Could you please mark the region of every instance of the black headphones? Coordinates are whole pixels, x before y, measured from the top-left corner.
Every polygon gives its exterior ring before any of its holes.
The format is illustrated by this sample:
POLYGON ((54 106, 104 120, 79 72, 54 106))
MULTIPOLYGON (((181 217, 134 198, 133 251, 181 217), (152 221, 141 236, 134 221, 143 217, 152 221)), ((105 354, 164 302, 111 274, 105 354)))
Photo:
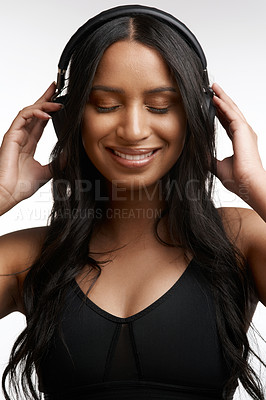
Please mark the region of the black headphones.
MULTIPOLYGON (((64 88, 65 80, 65 75, 72 55, 79 42, 87 35, 91 33, 95 30, 109 21, 121 17, 139 15, 145 15, 153 17, 169 25, 176 30, 195 52, 201 61, 206 87, 207 89, 203 88, 205 95, 207 108, 212 122, 214 121, 215 113, 215 108, 212 101, 213 91, 210 86, 207 69, 207 61, 201 46, 192 32, 180 21, 170 14, 156 8, 138 5, 128 5, 124 6, 118 6, 104 11, 90 19, 78 29, 74 35, 70 39, 66 45, 60 58, 58 66, 57 83, 56 91, 51 101, 62 103, 64 104, 66 96, 60 96, 60 95, 64 88)), ((66 111, 63 109, 53 114, 52 119, 56 134, 59 137, 62 125, 66 117, 65 115, 66 111)))

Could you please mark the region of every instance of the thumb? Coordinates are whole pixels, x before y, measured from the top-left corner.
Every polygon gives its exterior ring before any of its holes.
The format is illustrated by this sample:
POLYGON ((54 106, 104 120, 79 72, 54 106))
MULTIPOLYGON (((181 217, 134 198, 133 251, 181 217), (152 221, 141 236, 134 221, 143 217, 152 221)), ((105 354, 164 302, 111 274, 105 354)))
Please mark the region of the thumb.
POLYGON ((222 183, 228 180, 232 179, 232 169, 233 155, 229 157, 227 157, 222 160, 221 161, 216 159, 216 166, 217 166, 216 170, 216 174, 215 174, 217 177, 222 183))
POLYGON ((42 186, 48 182, 52 177, 51 168, 50 169, 51 163, 49 163, 47 164, 42 166, 42 177, 41 186, 42 186))
MULTIPOLYGON (((44 184, 48 182, 52 177, 52 169, 51 167, 53 162, 51 162, 47 164, 42 166, 43 170, 42 171, 44 184)), ((59 156, 59 161, 60 169, 63 171, 67 164, 67 160, 66 155, 62 150, 59 156)))

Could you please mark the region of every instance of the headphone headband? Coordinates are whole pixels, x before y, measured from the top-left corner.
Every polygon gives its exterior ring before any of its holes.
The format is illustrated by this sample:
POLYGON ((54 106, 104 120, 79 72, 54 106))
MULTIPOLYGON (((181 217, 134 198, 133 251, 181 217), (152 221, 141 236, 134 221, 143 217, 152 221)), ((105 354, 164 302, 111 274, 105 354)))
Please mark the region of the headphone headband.
MULTIPOLYGON (((137 5, 129 5, 125 6, 119 6, 104 11, 90 19, 77 30, 67 43, 63 51, 58 64, 57 85, 57 89, 55 93, 52 97, 52 101, 59 102, 65 104, 67 103, 67 95, 61 96, 60 95, 64 88, 65 76, 71 57, 77 46, 83 39, 87 35, 95 31, 95 30, 109 21, 120 17, 140 15, 144 15, 153 17, 172 27, 173 29, 177 31, 197 55, 201 62, 204 82, 205 102, 209 115, 209 119, 212 125, 213 125, 215 114, 215 108, 212 101, 213 91, 210 86, 209 83, 206 58, 200 44, 192 32, 180 21, 170 14, 152 7, 137 5)), ((60 137, 62 130, 66 123, 67 117, 66 107, 61 110, 53 114, 53 122, 56 134, 60 137)))
POLYGON ((156 8, 138 5, 127 5, 125 6, 119 6, 104 11, 90 19, 78 29, 74 35, 70 38, 63 51, 58 64, 57 87, 57 91, 53 98, 55 98, 60 94, 64 86, 65 74, 71 57, 76 46, 84 36, 90 33, 108 21, 124 16, 145 15, 153 17, 171 26, 178 31, 187 43, 191 46, 198 56, 200 58, 207 82, 208 84, 207 63, 206 58, 202 48, 195 36, 186 26, 186 25, 170 14, 156 8))

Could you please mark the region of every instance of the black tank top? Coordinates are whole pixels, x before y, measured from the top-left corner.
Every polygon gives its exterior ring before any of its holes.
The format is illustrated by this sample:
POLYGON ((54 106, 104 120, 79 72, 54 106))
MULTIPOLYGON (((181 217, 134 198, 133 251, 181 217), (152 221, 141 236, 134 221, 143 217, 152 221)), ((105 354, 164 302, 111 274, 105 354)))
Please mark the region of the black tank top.
POLYGON ((47 354, 40 364, 38 371, 40 391, 45 393, 45 399, 50 400, 136 399, 189 400, 222 399, 222 391, 229 373, 224 360, 217 332, 214 302, 211 291, 195 260, 193 258, 183 274, 167 292, 145 309, 127 318, 117 317, 100 308, 85 295, 74 279, 71 284, 65 300, 62 327, 63 340, 57 332, 47 354))

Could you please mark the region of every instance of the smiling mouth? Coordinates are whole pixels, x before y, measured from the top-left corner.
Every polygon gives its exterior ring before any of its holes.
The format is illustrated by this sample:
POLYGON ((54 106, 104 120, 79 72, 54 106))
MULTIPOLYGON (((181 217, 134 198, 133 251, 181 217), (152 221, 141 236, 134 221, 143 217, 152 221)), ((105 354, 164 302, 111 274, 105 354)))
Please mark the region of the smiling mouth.
POLYGON ((106 148, 113 154, 114 154, 119 157, 124 159, 131 160, 135 161, 142 160, 151 156, 160 149, 158 148, 146 153, 142 154, 138 154, 132 155, 134 154, 128 154, 120 152, 111 148, 106 148))
POLYGON ((149 157, 159 149, 150 152, 148 153, 136 155, 127 154, 116 151, 112 149, 109 149, 113 152, 112 153, 124 159, 131 160, 136 160, 136 161, 144 159, 149 157))
POLYGON ((110 148, 106 148, 109 152, 114 160, 119 164, 124 167, 131 168, 138 168, 143 167, 151 163, 153 159, 154 159, 161 148, 158 148, 147 153, 143 154, 134 154, 136 155, 122 153, 117 151, 110 148))

